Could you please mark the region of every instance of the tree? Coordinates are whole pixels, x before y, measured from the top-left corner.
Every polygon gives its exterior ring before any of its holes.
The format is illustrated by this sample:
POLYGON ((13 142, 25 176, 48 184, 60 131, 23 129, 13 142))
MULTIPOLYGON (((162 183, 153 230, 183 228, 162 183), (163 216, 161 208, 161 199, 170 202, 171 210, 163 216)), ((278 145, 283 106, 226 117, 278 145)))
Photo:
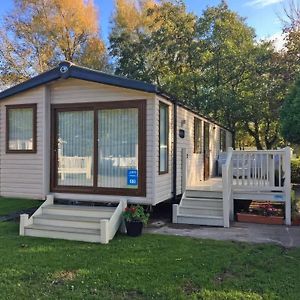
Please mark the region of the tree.
POLYGON ((282 134, 286 140, 292 143, 300 144, 300 77, 298 79, 288 94, 284 103, 281 114, 281 130, 282 134))
POLYGON ((279 140, 279 120, 281 107, 287 90, 288 85, 286 81, 286 70, 284 62, 284 56, 280 53, 276 52, 270 42, 262 42, 256 45, 248 59, 249 64, 248 77, 244 83, 243 92, 244 112, 243 123, 247 132, 254 138, 257 149, 270 149, 274 148, 279 140))
POLYGON ((240 17, 234 12, 229 9, 224 0, 220 5, 206 9, 198 21, 197 32, 199 42, 202 47, 204 62, 204 68, 201 75, 201 86, 202 94, 197 100, 196 104, 199 110, 204 110, 207 114, 211 114, 213 117, 233 131, 233 139, 235 139, 236 127, 238 122, 243 119, 244 115, 243 90, 244 81, 248 76, 248 71, 249 67, 248 63, 249 56, 254 47, 254 30, 246 25, 244 19, 240 17))
POLYGON ((121 75, 154 83, 158 85, 168 92, 171 92, 177 96, 182 96, 184 84, 180 81, 191 69, 192 55, 198 55, 191 51, 194 44, 196 19, 194 15, 187 12, 184 4, 180 1, 162 1, 161 3, 152 1, 138 1, 118 0, 116 3, 116 12, 114 18, 114 25, 110 37, 110 53, 116 60, 116 73, 121 75))
POLYGON ((107 64, 107 59, 104 44, 100 37, 100 32, 98 26, 98 16, 97 11, 92 1, 74 0, 14 0, 14 8, 4 19, 3 25, 0 31, 0 74, 3 83, 8 85, 20 82, 46 70, 58 64, 59 61, 66 60, 90 67, 101 69, 105 68, 107 64))
POLYGON ((284 20, 283 18, 284 23, 283 32, 285 35, 285 49, 286 47, 285 56, 285 62, 289 69, 288 74, 287 80, 291 82, 295 81, 297 77, 300 72, 300 3, 293 0, 290 1, 284 10, 284 20))

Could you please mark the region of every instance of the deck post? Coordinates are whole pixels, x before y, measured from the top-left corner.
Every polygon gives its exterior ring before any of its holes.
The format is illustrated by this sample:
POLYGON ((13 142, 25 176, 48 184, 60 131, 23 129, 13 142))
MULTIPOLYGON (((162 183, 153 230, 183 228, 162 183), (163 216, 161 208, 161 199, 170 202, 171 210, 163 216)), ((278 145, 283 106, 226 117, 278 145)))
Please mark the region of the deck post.
POLYGON ((104 219, 100 221, 100 229, 101 243, 103 244, 107 244, 109 241, 109 221, 105 219, 104 219))
POLYGON ((25 234, 25 227, 26 227, 28 223, 29 215, 27 214, 24 214, 20 215, 20 221, 19 234, 20 236, 24 236, 25 234))
POLYGON ((187 182, 187 151, 184 147, 182 150, 182 194, 184 194, 186 190, 187 182))
POLYGON ((47 195, 46 199, 47 205, 53 205, 54 203, 54 196, 52 195, 47 195))
POLYGON ((285 150, 285 178, 284 182, 285 198, 285 221, 286 225, 291 225, 291 149, 290 147, 286 147, 285 150))
POLYGON ((172 214, 172 223, 177 223, 178 209, 178 204, 173 204, 172 209, 173 209, 172 214))

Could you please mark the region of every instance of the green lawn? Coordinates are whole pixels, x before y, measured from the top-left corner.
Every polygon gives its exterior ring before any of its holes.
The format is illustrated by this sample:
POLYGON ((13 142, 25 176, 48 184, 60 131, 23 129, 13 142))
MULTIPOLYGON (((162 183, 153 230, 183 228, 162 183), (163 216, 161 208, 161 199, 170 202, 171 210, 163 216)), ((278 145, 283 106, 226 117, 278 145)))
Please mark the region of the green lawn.
POLYGON ((299 299, 300 291, 300 249, 287 250, 271 245, 252 245, 241 243, 225 242, 148 234, 136 239, 119 235, 107 245, 24 237, 18 237, 18 223, 2 222, 0 226, 0 289, 1 299, 206 299, 210 300, 227 299, 299 299))
POLYGON ((7 215, 14 212, 19 211, 30 208, 36 208, 40 206, 42 202, 40 201, 28 199, 12 198, 8 198, 0 197, 0 216, 7 215))

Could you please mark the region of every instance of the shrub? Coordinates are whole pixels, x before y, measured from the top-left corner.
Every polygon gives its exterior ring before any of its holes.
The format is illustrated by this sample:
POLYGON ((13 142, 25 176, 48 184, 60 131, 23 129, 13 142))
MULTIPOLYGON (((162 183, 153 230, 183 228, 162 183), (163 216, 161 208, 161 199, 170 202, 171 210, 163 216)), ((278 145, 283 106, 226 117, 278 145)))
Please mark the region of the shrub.
POLYGON ((292 183, 296 183, 300 184, 300 159, 292 159, 291 162, 291 179, 292 183))

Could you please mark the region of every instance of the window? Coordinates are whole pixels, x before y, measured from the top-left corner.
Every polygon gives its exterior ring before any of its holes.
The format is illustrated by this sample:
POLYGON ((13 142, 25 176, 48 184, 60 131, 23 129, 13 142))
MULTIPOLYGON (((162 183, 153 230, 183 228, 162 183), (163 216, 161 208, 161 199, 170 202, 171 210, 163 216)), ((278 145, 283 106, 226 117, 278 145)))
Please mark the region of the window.
POLYGON ((36 153, 36 107, 35 103, 30 105, 12 105, 6 106, 6 153, 36 153))
POLYGON ((168 154, 169 134, 169 118, 168 107, 166 104, 160 103, 159 110, 159 174, 163 174, 168 173, 168 154))
POLYGON ((227 148, 226 141, 226 131, 222 129, 220 129, 220 151, 225 152, 226 152, 227 148))
POLYGON ((196 118, 194 118, 194 153, 196 153, 198 154, 202 152, 202 121, 200 119, 196 118))

